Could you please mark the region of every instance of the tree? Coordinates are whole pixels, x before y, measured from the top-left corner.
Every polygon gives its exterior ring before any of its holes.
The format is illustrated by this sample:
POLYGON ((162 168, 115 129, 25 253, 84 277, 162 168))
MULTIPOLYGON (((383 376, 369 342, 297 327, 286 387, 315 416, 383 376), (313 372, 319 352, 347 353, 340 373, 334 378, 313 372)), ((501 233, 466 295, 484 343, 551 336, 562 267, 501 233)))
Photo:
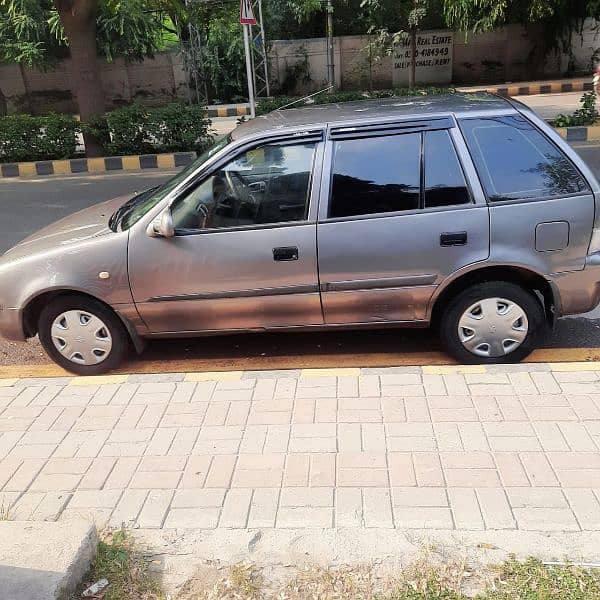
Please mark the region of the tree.
MULTIPOLYGON (((0 59, 27 67, 34 66, 43 68, 69 53, 72 67, 71 80, 81 119, 89 120, 103 113, 105 108, 98 61, 99 54, 110 60, 121 54, 131 61, 152 55, 159 45, 164 16, 159 12, 148 11, 149 3, 142 0, 0 0, 0 59)), ((84 136, 87 156, 97 156, 103 152, 98 142, 87 131, 84 136)), ((174 5, 181 0, 173 0, 174 5)))
POLYGON ((478 33, 488 31, 508 23, 540 24, 543 28, 545 49, 559 49, 571 53, 571 37, 574 31, 581 30, 584 21, 588 16, 600 20, 600 0, 443 0, 442 12, 447 26, 460 31, 478 33))

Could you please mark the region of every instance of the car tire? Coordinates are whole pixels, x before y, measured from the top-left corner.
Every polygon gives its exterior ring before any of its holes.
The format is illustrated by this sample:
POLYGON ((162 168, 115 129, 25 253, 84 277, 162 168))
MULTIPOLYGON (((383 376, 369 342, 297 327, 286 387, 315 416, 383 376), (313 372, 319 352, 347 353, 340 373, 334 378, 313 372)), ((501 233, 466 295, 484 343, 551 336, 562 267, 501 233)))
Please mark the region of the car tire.
POLYGON ((38 331, 40 342, 50 358, 66 370, 79 375, 99 375, 112 370, 120 365, 130 350, 131 339, 123 323, 113 310, 99 301, 86 297, 73 295, 58 298, 48 303, 41 311, 38 322, 38 331))
POLYGON ((494 281, 472 285, 461 292, 448 304, 442 315, 440 325, 440 336, 448 352, 461 363, 470 364, 505 363, 519 362, 534 350, 547 329, 547 323, 542 303, 533 292, 511 282, 494 281))

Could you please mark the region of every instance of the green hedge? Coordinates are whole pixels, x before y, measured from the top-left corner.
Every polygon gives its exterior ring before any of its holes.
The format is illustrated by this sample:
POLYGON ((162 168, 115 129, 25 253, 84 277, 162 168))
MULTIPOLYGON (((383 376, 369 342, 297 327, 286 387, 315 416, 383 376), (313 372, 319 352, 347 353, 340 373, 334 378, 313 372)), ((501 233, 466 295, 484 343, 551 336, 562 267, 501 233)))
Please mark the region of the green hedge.
POLYGON ((91 122, 81 124, 69 116, 53 114, 46 116, 14 115, 0 118, 0 162, 15 162, 71 158, 76 154, 77 134, 86 131, 95 135, 101 143, 107 156, 185 151, 201 151, 212 141, 209 132, 210 123, 205 108, 176 102, 159 108, 149 108, 135 104, 109 112, 91 122))
POLYGON ((297 108, 308 105, 317 104, 336 103, 365 100, 377 98, 386 98, 406 96, 429 95, 454 93, 455 89, 451 87, 431 87, 403 88, 376 90, 371 92, 365 91, 342 91, 330 93, 322 93, 307 99, 303 97, 281 96, 260 100, 257 105, 256 110, 257 115, 265 114, 274 110, 282 109, 282 107, 291 108, 297 108))
POLYGON ((51 114, 47 116, 13 115, 0 118, 0 162, 9 162, 31 161, 69 158, 75 154, 77 139, 77 133, 79 125, 73 118, 65 115, 51 114))

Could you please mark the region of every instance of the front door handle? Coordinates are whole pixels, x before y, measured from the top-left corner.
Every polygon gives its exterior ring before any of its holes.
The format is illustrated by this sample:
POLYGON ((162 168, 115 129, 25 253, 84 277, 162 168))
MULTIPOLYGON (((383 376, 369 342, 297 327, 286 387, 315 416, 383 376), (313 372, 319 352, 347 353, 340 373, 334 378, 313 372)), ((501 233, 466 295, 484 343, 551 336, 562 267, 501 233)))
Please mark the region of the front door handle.
POLYGON ((467 232, 463 231, 464 232, 456 232, 442 233, 440 236, 440 245, 445 247, 454 246, 459 246, 466 245, 468 237, 467 232))
POLYGON ((273 249, 273 257, 274 261, 294 261, 298 260, 299 256, 298 247, 277 247, 273 249))

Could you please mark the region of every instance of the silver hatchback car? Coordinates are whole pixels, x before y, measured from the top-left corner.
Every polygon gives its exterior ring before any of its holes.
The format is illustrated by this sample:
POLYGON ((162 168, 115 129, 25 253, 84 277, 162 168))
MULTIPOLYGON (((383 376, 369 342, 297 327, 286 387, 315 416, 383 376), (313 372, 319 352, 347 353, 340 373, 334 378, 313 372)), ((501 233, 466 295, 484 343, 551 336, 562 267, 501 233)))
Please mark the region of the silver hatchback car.
POLYGON ((243 124, 162 187, 91 207, 49 226, 9 250, 0 261, 0 335, 18 341, 38 334, 48 354, 63 367, 78 374, 99 374, 118 366, 131 345, 140 353, 146 339, 248 331, 436 325, 449 352, 462 363, 515 362, 527 356, 557 316, 589 311, 600 302, 600 187, 589 169, 559 135, 522 104, 488 94, 392 99, 278 111, 243 124))

